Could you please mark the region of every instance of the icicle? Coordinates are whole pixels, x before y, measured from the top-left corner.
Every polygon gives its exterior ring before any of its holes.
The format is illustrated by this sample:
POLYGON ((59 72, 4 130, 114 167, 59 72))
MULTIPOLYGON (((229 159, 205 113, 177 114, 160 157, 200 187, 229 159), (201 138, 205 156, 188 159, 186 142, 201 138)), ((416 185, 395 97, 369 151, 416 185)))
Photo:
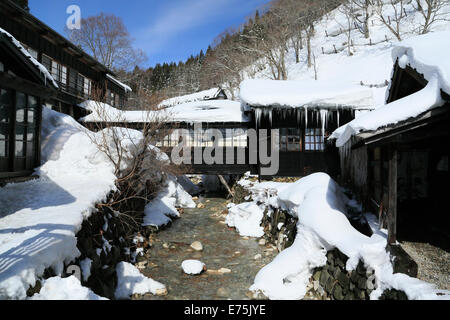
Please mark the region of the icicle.
POLYGON ((339 129, 340 125, 340 113, 338 109, 337 111, 337 126, 339 129))
POLYGON ((326 129, 327 120, 328 110, 324 109, 326 110, 320 110, 321 121, 322 129, 322 136, 323 142, 325 139, 325 127, 326 129))
POLYGON ((309 128, 308 127, 308 107, 306 106, 304 106, 305 112, 305 129, 309 128))

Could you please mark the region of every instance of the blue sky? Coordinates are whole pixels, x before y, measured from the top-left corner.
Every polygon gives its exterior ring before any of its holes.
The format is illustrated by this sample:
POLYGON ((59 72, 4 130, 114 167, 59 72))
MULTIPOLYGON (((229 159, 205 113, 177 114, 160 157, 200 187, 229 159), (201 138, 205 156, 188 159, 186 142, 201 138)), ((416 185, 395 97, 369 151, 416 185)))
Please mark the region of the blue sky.
POLYGON ((227 28, 239 26, 248 16, 253 15, 254 11, 270 1, 268 0, 125 0, 110 0, 106 1, 94 0, 29 0, 29 4, 32 14, 57 31, 64 35, 64 28, 68 15, 66 11, 68 5, 77 4, 81 9, 82 18, 102 12, 114 14, 121 17, 133 38, 135 46, 145 51, 148 57, 145 66, 152 66, 158 63, 185 60, 192 54, 198 54, 201 49, 206 50, 215 38, 227 28))

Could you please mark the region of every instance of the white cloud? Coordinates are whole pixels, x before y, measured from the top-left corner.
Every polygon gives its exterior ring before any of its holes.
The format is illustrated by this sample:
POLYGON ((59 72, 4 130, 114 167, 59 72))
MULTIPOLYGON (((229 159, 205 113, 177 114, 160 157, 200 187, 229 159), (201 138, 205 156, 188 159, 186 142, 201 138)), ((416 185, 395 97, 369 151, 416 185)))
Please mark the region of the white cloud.
POLYGON ((162 8, 162 12, 151 14, 158 17, 135 35, 138 45, 144 49, 149 54, 159 51, 176 36, 185 31, 210 23, 224 15, 236 14, 256 7, 256 0, 195 0, 179 1, 170 1, 170 4, 162 8))

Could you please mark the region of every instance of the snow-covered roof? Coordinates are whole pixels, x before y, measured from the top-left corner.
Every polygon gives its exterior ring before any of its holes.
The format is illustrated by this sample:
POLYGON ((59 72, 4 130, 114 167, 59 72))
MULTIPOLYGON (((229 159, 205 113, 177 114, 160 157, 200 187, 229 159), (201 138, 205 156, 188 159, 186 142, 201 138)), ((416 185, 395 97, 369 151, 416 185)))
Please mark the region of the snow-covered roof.
POLYGON ((49 72, 46 68, 33 57, 30 54, 21 44, 19 41, 14 38, 11 34, 4 30, 5 29, 0 28, 0 34, 4 35, 11 40, 11 41, 17 48, 33 65, 37 67, 40 73, 44 75, 45 79, 49 81, 56 88, 60 87, 58 85, 49 72))
POLYGON ((240 97, 244 104, 254 107, 290 107, 294 108, 301 107, 314 107, 331 109, 340 107, 344 108, 365 109, 369 109, 373 107, 374 103, 372 89, 358 85, 349 84, 324 81, 292 81, 270 80, 246 80, 241 83, 240 90, 240 97))
POLYGON ((212 88, 210 89, 191 94, 182 96, 175 97, 162 101, 159 105, 159 107, 170 107, 181 104, 186 103, 199 101, 203 101, 213 99, 217 97, 221 91, 221 89, 219 88, 212 88))
POLYGON ((405 40, 397 44, 393 49, 392 54, 394 62, 398 59, 400 67, 404 69, 407 64, 425 76, 426 80, 430 81, 434 78, 437 79, 439 87, 448 94, 450 94, 450 61, 449 57, 450 53, 450 30, 430 33, 405 40))
POLYGON ((331 136, 330 139, 336 139, 336 146, 341 147, 347 143, 353 136, 366 131, 374 131, 418 116, 432 109, 442 106, 445 102, 442 97, 441 90, 450 94, 450 62, 448 58, 450 55, 450 31, 443 31, 424 35, 409 39, 398 44, 393 50, 392 55, 394 62, 399 58, 399 67, 404 68, 408 65, 423 74, 428 83, 425 88, 413 94, 386 105, 380 106, 373 111, 364 114, 342 127, 338 128, 331 136))
POLYGON ((113 75, 107 74, 107 78, 121 87, 127 92, 132 92, 132 88, 127 85, 121 82, 112 76, 113 75))
POLYGON ((126 122, 135 123, 159 121, 172 122, 183 122, 192 123, 207 122, 211 123, 218 122, 248 122, 249 120, 243 113, 239 102, 227 100, 213 100, 209 101, 200 101, 181 104, 158 111, 121 111, 107 104, 91 101, 84 102, 79 106, 93 112, 80 120, 86 122, 126 122))

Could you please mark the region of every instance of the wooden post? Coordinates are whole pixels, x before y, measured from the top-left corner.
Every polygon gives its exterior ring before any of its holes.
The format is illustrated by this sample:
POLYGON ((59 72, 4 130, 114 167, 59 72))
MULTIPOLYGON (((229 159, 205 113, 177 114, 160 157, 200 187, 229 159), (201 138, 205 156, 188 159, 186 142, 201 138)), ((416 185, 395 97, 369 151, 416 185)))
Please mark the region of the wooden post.
POLYGON ((225 179, 222 175, 218 175, 218 177, 222 184, 224 185, 228 192, 231 197, 234 198, 234 195, 225 179))
POLYGON ((395 244, 397 239, 397 173, 398 155, 398 151, 391 146, 389 152, 390 157, 389 158, 389 199, 387 219, 388 233, 388 244, 395 244))

